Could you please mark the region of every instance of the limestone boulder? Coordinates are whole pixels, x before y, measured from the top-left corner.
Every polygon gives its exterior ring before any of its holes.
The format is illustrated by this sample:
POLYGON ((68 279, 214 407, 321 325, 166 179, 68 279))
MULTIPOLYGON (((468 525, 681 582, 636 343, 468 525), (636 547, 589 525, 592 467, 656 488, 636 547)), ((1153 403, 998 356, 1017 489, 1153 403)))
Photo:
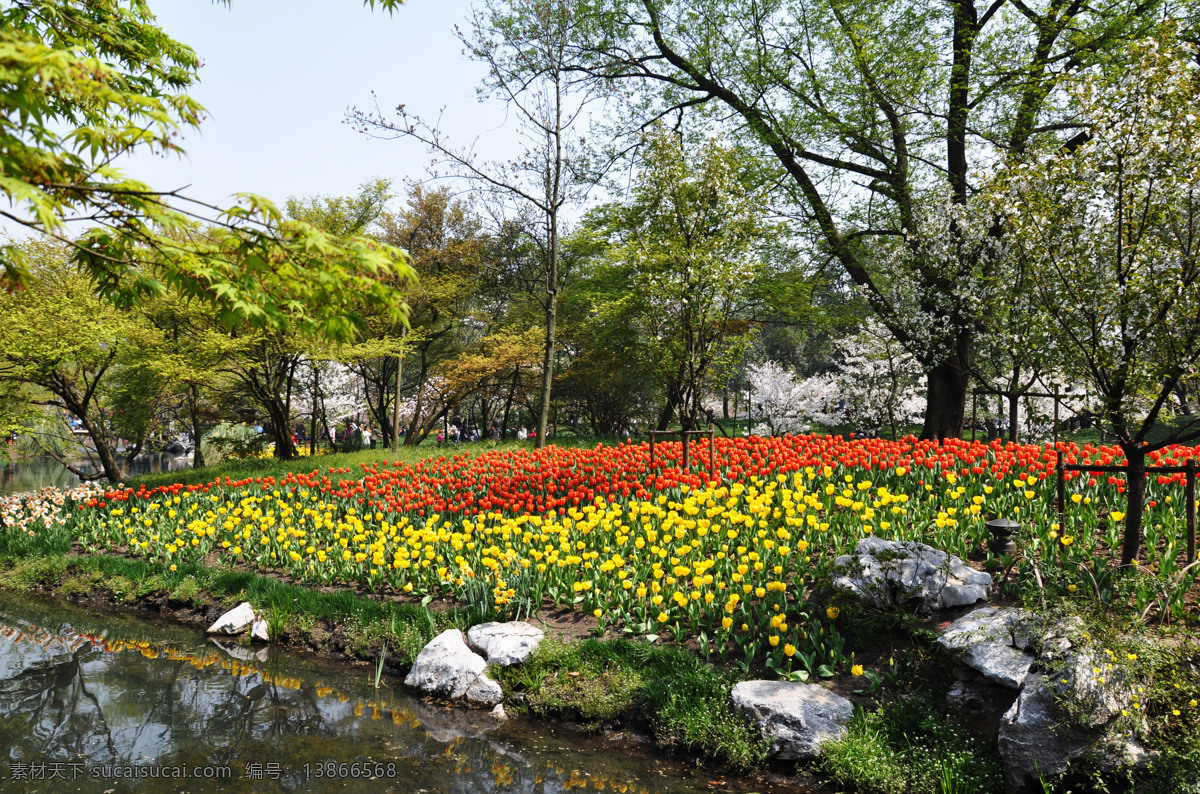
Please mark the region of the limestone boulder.
POLYGON ((485 658, 489 664, 508 666, 522 663, 537 649, 544 635, 542 630, 526 622, 520 621, 492 622, 477 625, 470 628, 467 633, 467 643, 471 649, 485 658))
POLYGON ((1063 708, 1064 697, 1071 698, 1070 684, 1063 685, 1061 679, 1053 679, 1051 675, 1038 672, 1030 675, 1013 705, 1002 717, 997 744, 1003 764, 1007 788, 1011 792, 1040 791, 1037 780, 1063 772, 1073 760, 1086 754, 1104 760, 1103 767, 1135 767, 1148 760, 1148 754, 1124 724, 1114 720, 1106 724, 1091 724, 1063 708))
POLYGON ((732 689, 731 700, 734 707, 748 717, 771 743, 770 754, 774 759, 804 761, 811 760, 819 756, 823 742, 842 738, 854 708, 850 701, 817 685, 783 681, 752 680, 739 683, 732 689))
POLYGON ((1010 608, 983 607, 973 611, 952 623, 938 640, 939 645, 950 654, 955 655, 960 663, 973 669, 992 682, 1016 690, 1020 689, 1036 660, 1027 650, 1035 649, 1037 642, 1037 632, 1028 613, 1022 610, 1010 608))
POLYGON ((493 707, 501 704, 504 696, 500 685, 485 674, 478 677, 467 689, 465 693, 465 699, 472 704, 481 707, 493 707))
POLYGON ((248 602, 243 602, 220 617, 208 629, 208 634, 220 634, 231 636, 240 634, 247 630, 255 620, 254 610, 248 602))
POLYGON ((989 574, 970 568, 958 557, 924 544, 908 541, 890 541, 871 536, 859 541, 853 555, 844 555, 835 560, 835 587, 881 607, 904 605, 916 600, 924 611, 934 611, 973 604, 986 599, 993 580, 989 574))
POLYGON ((470 650, 458 629, 450 629, 437 636, 422 649, 405 680, 405 685, 427 694, 451 700, 466 698, 475 705, 494 707, 503 697, 499 685, 486 675, 487 662, 480 656, 470 650))

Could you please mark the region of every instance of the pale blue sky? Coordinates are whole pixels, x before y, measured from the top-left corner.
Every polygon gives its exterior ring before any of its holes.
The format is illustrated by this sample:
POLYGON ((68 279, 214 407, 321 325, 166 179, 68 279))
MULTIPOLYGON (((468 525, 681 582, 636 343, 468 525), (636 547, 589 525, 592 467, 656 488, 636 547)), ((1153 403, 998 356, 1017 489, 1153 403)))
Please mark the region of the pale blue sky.
POLYGON ((469 0, 410 0, 393 14, 367 8, 358 0, 233 0, 229 7, 200 0, 151 0, 150 5, 166 33, 195 49, 204 62, 199 84, 189 93, 211 113, 199 130, 185 133, 186 159, 139 156, 121 163, 128 174, 162 190, 188 187, 186 195, 225 206, 234 192, 255 192, 281 204, 288 196, 351 195, 363 181, 377 176, 394 178, 398 193, 404 177, 422 178, 428 155, 416 141, 374 141, 343 123, 348 106, 371 107, 373 89, 387 112, 402 102, 409 111, 433 118, 445 106, 443 126, 463 145, 479 137, 479 150, 492 158, 512 157, 520 150, 513 132, 505 128, 503 106, 478 104, 475 89, 484 73, 481 66, 466 59, 452 29, 465 23, 469 0))

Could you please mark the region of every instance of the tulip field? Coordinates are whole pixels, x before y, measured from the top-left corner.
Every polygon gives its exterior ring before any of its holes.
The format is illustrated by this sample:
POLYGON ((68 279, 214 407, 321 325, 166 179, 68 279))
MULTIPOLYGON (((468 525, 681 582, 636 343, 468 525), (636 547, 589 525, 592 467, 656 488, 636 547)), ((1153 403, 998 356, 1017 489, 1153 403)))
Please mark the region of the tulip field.
MULTIPOLYGON (((1060 528, 1054 504, 1057 455, 1071 463, 1120 464, 1117 448, 947 442, 860 440, 823 435, 717 440, 714 480, 709 480, 707 446, 693 448, 694 471, 679 470, 680 444, 658 444, 653 468, 647 445, 464 454, 306 474, 103 492, 81 501, 71 517, 76 537, 88 551, 122 551, 169 567, 201 561, 271 571, 308 583, 485 602, 497 614, 526 614, 550 603, 593 613, 602 627, 630 634, 693 639, 708 653, 811 671, 850 666, 836 625, 854 606, 839 600, 829 587, 834 560, 867 535, 920 541, 1008 574, 1009 588, 1038 587, 1049 597, 1129 600, 1129 606, 1166 616, 1181 609, 1196 572, 1184 565, 1183 475, 1150 477, 1140 586, 1123 590, 1114 584, 1122 530, 1125 482, 1118 477, 1069 474, 1066 524, 1060 528), (1016 555, 992 560, 985 521, 993 517, 1017 519, 1016 555)), ((1168 447, 1147 465, 1181 465, 1198 450, 1168 447)))

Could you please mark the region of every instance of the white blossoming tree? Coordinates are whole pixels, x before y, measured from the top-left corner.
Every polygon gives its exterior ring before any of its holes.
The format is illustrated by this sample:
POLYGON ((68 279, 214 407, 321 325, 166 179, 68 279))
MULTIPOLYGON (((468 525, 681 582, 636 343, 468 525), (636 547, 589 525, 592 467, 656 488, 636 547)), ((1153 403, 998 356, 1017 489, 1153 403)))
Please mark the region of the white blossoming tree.
POLYGON ((773 360, 748 366, 754 411, 759 421, 753 428, 754 433, 760 435, 786 435, 809 432, 811 422, 832 423, 839 400, 836 379, 830 375, 819 375, 797 381, 793 374, 773 360))
POLYGON ((919 364, 881 323, 873 319, 868 321, 857 335, 845 341, 841 349, 842 365, 836 376, 837 386, 844 404, 845 416, 872 434, 878 434, 885 425, 896 438, 905 424, 919 422, 925 408, 926 384, 919 364))
POLYGON ((318 437, 317 428, 319 423, 325 438, 329 438, 329 433, 340 421, 366 413, 367 409, 362 380, 350 367, 339 361, 306 357, 302 362, 301 373, 297 380, 299 389, 293 399, 292 409, 300 416, 308 418, 310 425, 310 436, 314 445, 318 437))
POLYGON ((907 353, 881 323, 872 319, 855 335, 845 340, 837 352, 842 364, 836 372, 816 375, 799 381, 778 363, 770 361, 750 366, 748 372, 755 401, 755 414, 760 421, 754 428, 754 433, 774 435, 808 432, 811 422, 832 425, 849 419, 871 434, 877 434, 887 425, 893 437, 898 436, 904 425, 919 422, 925 408, 925 383, 919 363, 907 353))
POLYGON ((1166 445, 1200 438, 1200 423, 1194 414, 1178 417, 1169 436, 1150 442, 1150 431, 1171 412, 1181 385, 1194 384, 1200 371, 1200 113, 1196 109, 1200 78, 1193 47, 1179 43, 1174 31, 1166 28, 1159 36, 1139 43, 1105 75, 1073 80, 1067 87, 1087 133, 1076 145, 1034 150, 1008 164, 993 187, 997 211, 1007 216, 1007 238, 1017 254, 1037 264, 1031 287, 1043 314, 1048 345, 1099 398, 1102 422, 1111 429, 1128 460, 1129 471, 1122 564, 1132 565, 1140 549, 1146 455, 1166 445))

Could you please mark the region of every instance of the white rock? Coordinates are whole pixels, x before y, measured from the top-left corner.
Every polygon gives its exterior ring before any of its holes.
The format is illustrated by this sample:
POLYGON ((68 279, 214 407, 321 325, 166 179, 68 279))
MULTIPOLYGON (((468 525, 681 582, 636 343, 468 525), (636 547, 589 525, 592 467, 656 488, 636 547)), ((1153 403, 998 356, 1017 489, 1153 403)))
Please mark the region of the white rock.
MULTIPOLYGON (((998 747, 1005 771, 1006 783, 1010 791, 1020 791, 1035 784, 1040 777, 1050 777, 1066 769, 1072 760, 1085 755, 1098 759, 1101 769, 1136 767, 1149 761, 1148 753, 1115 717, 1122 703, 1127 706, 1132 693, 1126 685, 1104 686, 1091 690, 1079 687, 1068 674, 1065 685, 1054 673, 1031 673, 1016 701, 1002 717, 998 740, 998 747), (1065 699, 1073 704, 1070 714, 1059 705, 1065 699)), ((1068 669, 1077 665, 1077 660, 1068 659, 1068 669)))
POLYGON ((846 699, 819 686, 794 682, 755 680, 742 682, 734 686, 731 696, 733 706, 747 715, 771 742, 770 755, 776 759, 805 761, 819 757, 822 742, 839 739, 845 732, 845 726, 853 713, 853 705, 846 699))
POLYGON ((978 642, 997 642, 1024 650, 1034 646, 1036 632, 1032 625, 1033 618, 1030 612, 1014 608, 985 606, 974 610, 951 623, 938 640, 944 649, 953 652, 961 651, 978 642))
POLYGON ((542 630, 528 623, 520 621, 511 622, 491 622, 477 625, 470 628, 467 633, 467 641, 470 648, 486 658, 488 663, 506 666, 523 663, 536 649, 545 635, 542 630))
POLYGON ((889 541, 873 536, 860 540, 853 555, 844 555, 835 560, 835 569, 842 573, 834 579, 834 586, 880 606, 900 605, 913 600, 920 600, 922 607, 928 610, 943 609, 972 604, 985 599, 992 584, 991 575, 970 568, 959 558, 924 544, 906 541, 889 541))
POLYGON ((450 629, 437 636, 422 649, 405 680, 405 685, 429 694, 452 700, 460 699, 471 690, 474 702, 490 706, 500 701, 487 699, 500 687, 484 675, 487 664, 483 658, 470 650, 464 641, 460 629, 450 629), (472 686, 482 677, 484 681, 472 690, 472 686))
POLYGON ((264 620, 257 620, 252 624, 251 631, 251 641, 256 642, 269 643, 270 641, 267 622, 264 620))
POLYGON ((208 630, 209 634, 237 635, 245 631, 255 621, 255 615, 252 606, 247 602, 242 602, 238 606, 222 615, 208 630))
POLYGON ((1009 608, 982 607, 954 621, 938 639, 938 643, 947 651, 958 656, 959 661, 975 670, 991 681, 1014 690, 1020 689, 1035 660, 1033 656, 1023 650, 1035 646, 1034 632, 1029 614, 1021 610, 1009 608))
POLYGON ((503 699, 503 692, 499 684, 485 674, 481 674, 467 689, 465 695, 466 700, 475 705, 485 707, 500 705, 503 699))
POLYGON ((1034 661, 1033 657, 1028 654, 1004 644, 996 642, 982 642, 969 647, 960 657, 960 661, 977 671, 988 680, 1014 690, 1020 689, 1029 673, 1034 661))
POLYGON ((499 721, 506 721, 508 717, 502 704, 497 704, 490 713, 493 717, 499 721))

